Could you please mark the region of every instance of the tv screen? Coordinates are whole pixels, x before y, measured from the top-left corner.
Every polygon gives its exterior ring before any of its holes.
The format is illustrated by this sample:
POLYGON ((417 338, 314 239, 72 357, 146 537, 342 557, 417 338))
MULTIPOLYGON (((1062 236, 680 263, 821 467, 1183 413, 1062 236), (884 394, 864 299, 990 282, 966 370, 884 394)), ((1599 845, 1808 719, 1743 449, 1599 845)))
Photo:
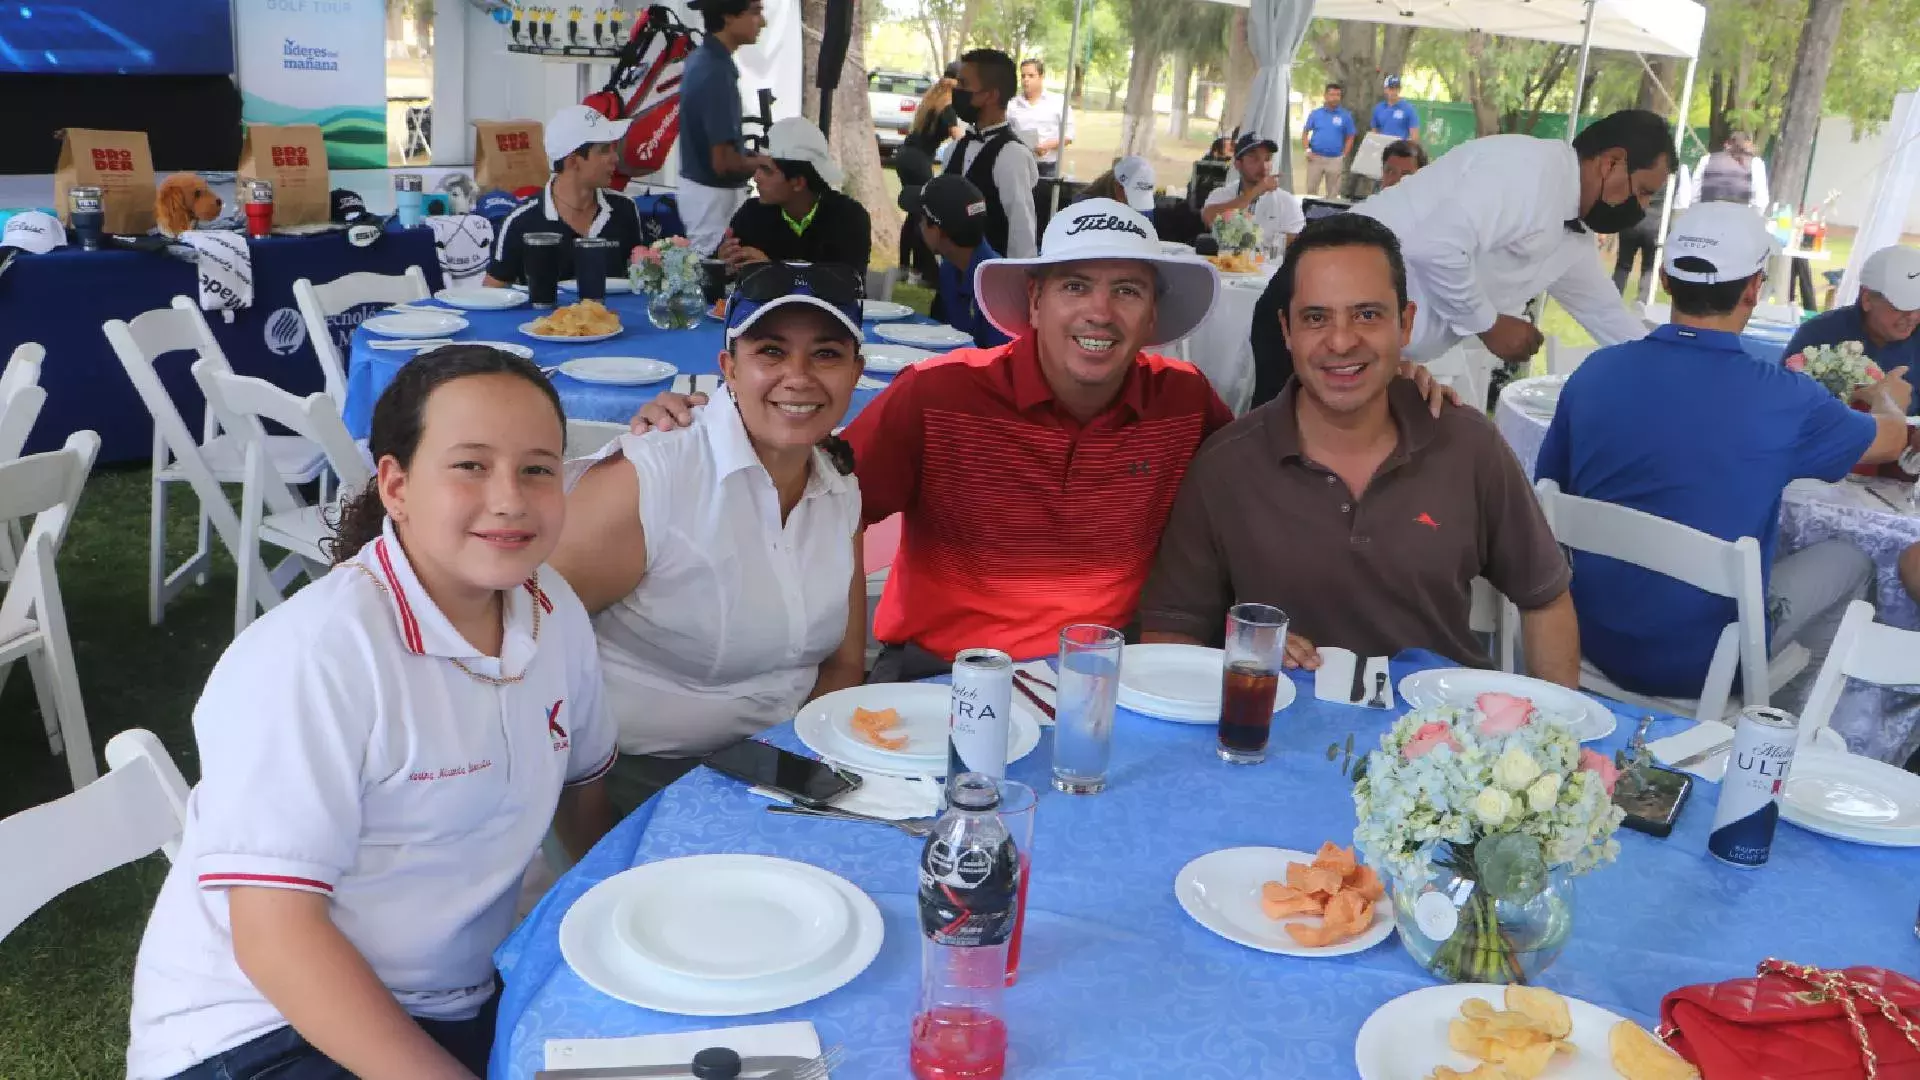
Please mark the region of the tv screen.
POLYGON ((230 0, 56 0, 47 4, 21 0, 0 0, 0 71, 36 74, 222 75, 234 72, 230 0))

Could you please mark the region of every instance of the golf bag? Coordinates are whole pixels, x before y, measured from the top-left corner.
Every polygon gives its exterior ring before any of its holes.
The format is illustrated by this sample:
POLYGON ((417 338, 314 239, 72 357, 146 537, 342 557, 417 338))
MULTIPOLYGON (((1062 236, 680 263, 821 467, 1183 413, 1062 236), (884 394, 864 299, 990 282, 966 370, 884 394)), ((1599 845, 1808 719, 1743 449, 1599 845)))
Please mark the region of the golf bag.
POLYGON ((685 61, 699 41, 699 33, 681 22, 671 9, 655 3, 635 22, 629 40, 621 49, 611 76, 604 89, 589 95, 583 103, 611 119, 634 120, 621 143, 613 187, 622 190, 630 179, 662 170, 677 137, 680 124, 680 90, 685 61))

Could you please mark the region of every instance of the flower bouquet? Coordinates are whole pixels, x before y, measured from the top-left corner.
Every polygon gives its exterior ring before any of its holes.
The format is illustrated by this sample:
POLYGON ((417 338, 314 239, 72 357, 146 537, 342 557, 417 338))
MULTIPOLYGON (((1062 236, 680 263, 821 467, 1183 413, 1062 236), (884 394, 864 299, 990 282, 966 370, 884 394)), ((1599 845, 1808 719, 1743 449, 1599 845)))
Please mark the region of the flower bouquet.
POLYGON ((635 292, 644 293, 649 297, 648 320, 659 329, 685 329, 697 325, 706 311, 703 291, 704 277, 702 258, 685 237, 673 237, 660 240, 651 245, 635 248, 630 258, 629 279, 635 292))
POLYGON ((1261 230, 1250 211, 1242 210, 1221 215, 1215 219, 1211 230, 1222 252, 1241 252, 1250 251, 1258 247, 1261 239, 1261 230))
POLYGON ((1844 402, 1850 401, 1856 392, 1882 380, 1885 374, 1866 356, 1863 342, 1849 341, 1833 345, 1814 345, 1785 359, 1784 366, 1789 370, 1804 374, 1818 382, 1834 396, 1844 402))
POLYGON ((1613 836, 1624 814, 1609 798, 1619 774, 1612 759, 1580 747, 1569 726, 1546 716, 1526 698, 1492 692, 1480 695, 1473 710, 1446 706, 1414 710, 1401 719, 1367 758, 1354 791, 1357 816, 1356 844, 1392 878, 1396 921, 1404 944, 1423 968, 1454 982, 1530 982, 1556 958, 1572 927, 1570 878, 1615 858, 1619 847, 1613 836))

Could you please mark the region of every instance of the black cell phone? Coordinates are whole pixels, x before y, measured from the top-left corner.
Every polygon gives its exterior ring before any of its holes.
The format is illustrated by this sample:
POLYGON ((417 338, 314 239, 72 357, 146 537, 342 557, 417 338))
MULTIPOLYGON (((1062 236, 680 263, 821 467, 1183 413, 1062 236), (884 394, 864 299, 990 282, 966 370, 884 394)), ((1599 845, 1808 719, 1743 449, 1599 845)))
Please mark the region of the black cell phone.
POLYGON ((834 799, 859 787, 862 779, 854 774, 838 772, 825 764, 759 741, 746 740, 713 752, 703 759, 703 764, 727 776, 755 786, 768 788, 788 796, 802 806, 818 808, 828 806, 834 799))
POLYGON ((1640 772, 1637 783, 1629 783, 1625 776, 1617 786, 1612 801, 1625 812, 1623 826, 1657 837, 1666 837, 1670 835, 1682 807, 1691 793, 1693 779, 1691 775, 1652 764, 1640 772))

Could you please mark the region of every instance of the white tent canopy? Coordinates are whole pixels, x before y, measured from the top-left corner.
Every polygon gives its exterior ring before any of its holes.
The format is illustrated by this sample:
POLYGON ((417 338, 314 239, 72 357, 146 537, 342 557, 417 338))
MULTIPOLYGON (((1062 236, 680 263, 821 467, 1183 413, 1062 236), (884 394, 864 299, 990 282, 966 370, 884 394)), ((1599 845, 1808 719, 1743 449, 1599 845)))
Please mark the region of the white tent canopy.
MULTIPOLYGON (((1312 17, 1486 33, 1572 45, 1583 44, 1589 0, 1317 0, 1312 6, 1312 17)), ((1697 56, 1705 24, 1705 7, 1694 0, 1594 0, 1591 47, 1688 58, 1697 56)), ((1251 7, 1256 0, 1216 0, 1241 7, 1251 7)))

